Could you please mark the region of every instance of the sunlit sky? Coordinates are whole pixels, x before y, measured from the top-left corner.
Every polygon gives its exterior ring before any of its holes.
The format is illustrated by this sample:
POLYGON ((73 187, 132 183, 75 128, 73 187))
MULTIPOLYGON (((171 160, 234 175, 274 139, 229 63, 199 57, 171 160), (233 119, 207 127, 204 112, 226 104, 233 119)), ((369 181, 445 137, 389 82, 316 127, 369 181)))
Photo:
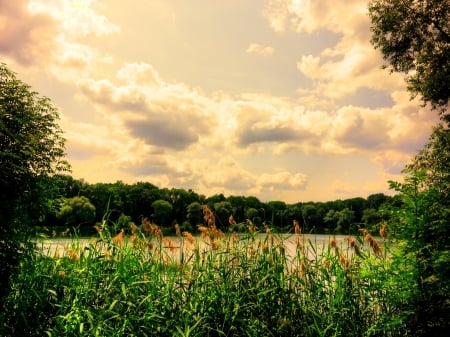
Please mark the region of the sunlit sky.
POLYGON ((382 69, 383 58, 370 44, 370 21, 367 15, 367 0, 10 0, 0 2, 0 60, 39 93, 50 98, 60 111, 60 124, 65 132, 67 159, 72 166, 72 177, 85 179, 89 183, 122 181, 128 183, 147 181, 159 187, 191 189, 207 196, 215 194, 255 196, 263 201, 280 200, 290 203, 302 201, 324 201, 389 192, 387 180, 401 180, 400 170, 426 142, 437 117, 417 100, 411 101, 402 76, 382 69))

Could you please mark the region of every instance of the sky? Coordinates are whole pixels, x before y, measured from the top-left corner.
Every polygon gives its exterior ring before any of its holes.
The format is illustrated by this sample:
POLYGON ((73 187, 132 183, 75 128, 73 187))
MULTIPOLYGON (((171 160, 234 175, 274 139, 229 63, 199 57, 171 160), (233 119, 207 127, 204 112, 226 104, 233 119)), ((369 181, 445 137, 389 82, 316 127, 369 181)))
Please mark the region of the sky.
POLYGON ((226 195, 255 196, 262 201, 280 200, 289 203, 366 197, 375 193, 389 193, 388 180, 402 180, 401 170, 425 144, 438 117, 417 99, 411 100, 402 74, 390 74, 380 53, 370 45, 371 32, 366 0, 127 0, 0 0, 0 60, 41 95, 49 97, 58 109, 66 143, 66 158, 72 167, 72 176, 90 183, 122 181, 129 184, 145 180, 161 188, 184 188, 208 196, 220 193, 226 195))

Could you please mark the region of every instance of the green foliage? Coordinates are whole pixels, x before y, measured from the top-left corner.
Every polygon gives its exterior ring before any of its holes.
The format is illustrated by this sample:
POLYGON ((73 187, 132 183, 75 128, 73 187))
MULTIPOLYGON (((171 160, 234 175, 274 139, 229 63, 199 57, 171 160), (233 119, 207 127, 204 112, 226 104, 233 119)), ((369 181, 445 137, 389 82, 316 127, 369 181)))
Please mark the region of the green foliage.
POLYGON ((450 233, 449 208, 442 205, 449 200, 442 200, 442 194, 437 186, 427 185, 427 172, 423 170, 412 171, 407 169, 404 183, 391 182, 391 187, 400 193, 403 203, 403 207, 394 211, 396 221, 391 224, 396 239, 395 243, 400 249, 401 255, 397 256, 401 263, 408 263, 410 268, 401 273, 402 278, 400 282, 408 282, 407 300, 405 304, 405 311, 410 314, 404 318, 413 336, 445 336, 449 329, 448 312, 450 312, 450 256, 450 244, 448 240, 450 233))
POLYGON ((57 111, 48 98, 39 96, 30 86, 19 80, 13 72, 9 70, 5 64, 0 62, 0 201, 0 299, 8 289, 7 283, 10 275, 22 257, 31 250, 28 240, 31 231, 30 225, 36 224, 40 220, 42 213, 33 214, 34 211, 51 207, 41 192, 48 190, 44 181, 45 177, 68 169, 68 164, 62 160, 64 153, 64 139, 60 128, 57 123, 59 117, 57 111))
POLYGON ((191 225, 195 227, 203 223, 203 215, 201 205, 199 202, 194 202, 190 204, 189 204, 186 209, 187 214, 187 218, 191 225))
POLYGON ((228 218, 229 220, 229 218, 233 213, 232 207, 230 202, 226 201, 224 201, 220 202, 214 203, 213 208, 215 212, 215 217, 216 225, 220 228, 228 228, 229 224, 228 218))
MULTIPOLYGON (((296 220, 302 223, 303 229, 315 233, 323 233, 330 230, 335 231, 338 216, 335 222, 325 221, 326 216, 329 211, 340 212, 346 208, 354 212, 352 227, 363 222, 362 217, 366 208, 371 207, 378 213, 381 205, 392 201, 392 197, 381 194, 371 195, 367 199, 357 198, 324 202, 315 202, 288 204, 281 201, 260 202, 256 197, 229 196, 217 195, 207 198, 197 194, 191 190, 187 191, 180 189, 161 189, 149 183, 141 182, 129 185, 122 182, 89 184, 81 180, 76 180, 69 176, 57 175, 48 178, 48 186, 42 195, 45 202, 45 207, 38 206, 34 213, 39 214, 39 223, 49 225, 58 224, 58 220, 51 216, 54 211, 55 206, 59 204, 61 198, 71 198, 75 196, 86 196, 96 208, 96 215, 95 222, 100 222, 103 214, 108 213, 111 220, 117 222, 121 214, 125 214, 131 217, 131 221, 138 223, 144 218, 152 218, 152 208, 148 206, 158 200, 164 200, 172 205, 172 210, 169 219, 164 220, 169 227, 175 223, 182 224, 188 220, 194 228, 199 224, 203 223, 202 205, 208 204, 210 208, 214 209, 214 205, 224 202, 226 206, 223 214, 219 213, 217 220, 219 226, 228 227, 228 217, 232 214, 235 221, 240 224, 250 218, 256 226, 260 227, 265 223, 269 223, 278 232, 285 232, 292 229, 292 221, 296 220), (303 213, 307 216, 305 219, 303 213)), ((344 234, 349 232, 343 229, 344 234)))
POLYGON ((448 122, 450 117, 445 111, 450 95, 449 81, 450 77, 450 28, 449 24, 450 8, 448 0, 430 0, 414 1, 392 0, 372 0, 369 5, 369 13, 372 23, 372 42, 375 47, 381 50, 382 54, 389 64, 391 71, 407 73, 407 80, 408 89, 414 96, 420 93, 425 103, 430 103, 435 108, 440 108, 448 122))
POLYGON ((95 218, 95 207, 89 200, 89 199, 83 196, 78 196, 63 200, 62 204, 57 214, 58 218, 63 220, 67 226, 74 227, 81 225, 86 224, 92 225, 95 218))
POLYGON ((21 265, 21 271, 12 281, 13 290, 0 308, 0 335, 5 336, 180 336, 328 336, 406 336, 400 327, 385 325, 387 317, 395 315, 398 307, 385 299, 393 299, 390 279, 389 260, 373 256, 365 248, 359 257, 332 245, 319 248, 302 236, 284 237, 269 235, 250 236, 242 235, 239 240, 233 235, 220 238, 213 247, 211 239, 192 241, 187 236, 178 238, 176 242, 157 236, 147 237, 135 227, 132 239, 121 236, 111 237, 106 220, 101 225, 100 237, 85 244, 76 239, 70 243, 63 257, 51 258, 51 251, 36 255, 21 265), (287 254, 288 245, 294 250, 287 254))
POLYGON ((155 200, 151 205, 153 211, 152 216, 154 222, 159 225, 162 226, 168 225, 168 223, 167 223, 170 219, 173 207, 172 206, 168 201, 162 200, 155 200))

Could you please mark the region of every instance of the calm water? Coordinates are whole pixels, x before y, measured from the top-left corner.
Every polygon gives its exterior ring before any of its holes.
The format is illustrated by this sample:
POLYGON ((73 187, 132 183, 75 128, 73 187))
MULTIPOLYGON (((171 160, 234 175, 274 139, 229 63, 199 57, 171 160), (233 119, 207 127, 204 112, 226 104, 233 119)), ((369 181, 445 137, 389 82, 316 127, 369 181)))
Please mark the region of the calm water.
MULTIPOLYGON (((311 258, 320 253, 324 250, 328 249, 330 238, 335 239, 337 245, 343 252, 350 252, 348 241, 345 241, 346 235, 311 235, 307 234, 298 236, 294 234, 285 234, 280 236, 278 235, 273 236, 275 242, 282 240, 287 257, 293 257, 296 253, 298 239, 302 243, 306 255, 311 258)), ((101 249, 101 244, 96 236, 92 238, 80 238, 76 239, 68 238, 58 238, 42 240, 38 241, 38 246, 44 254, 51 256, 62 256, 70 249, 78 250, 77 247, 82 249, 90 244, 95 245, 101 249)), ((162 246, 166 248, 167 254, 175 258, 179 255, 180 237, 164 237, 162 246), (166 246, 167 241, 171 240, 173 244, 172 249, 166 246)), ((196 236, 201 251, 205 251, 210 249, 209 244, 205 243, 200 237, 196 236)), ((267 234, 258 234, 256 237, 256 244, 267 239, 267 234)), ((243 244, 248 236, 241 234, 240 238, 243 244)), ((188 246, 185 239, 185 246, 188 246)))

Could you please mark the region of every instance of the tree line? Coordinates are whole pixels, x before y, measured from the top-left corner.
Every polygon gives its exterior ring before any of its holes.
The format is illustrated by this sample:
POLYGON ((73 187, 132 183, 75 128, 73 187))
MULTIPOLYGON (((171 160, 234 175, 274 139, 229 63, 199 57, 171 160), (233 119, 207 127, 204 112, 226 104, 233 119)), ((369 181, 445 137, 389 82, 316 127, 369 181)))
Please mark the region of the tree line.
POLYGON ((90 184, 81 179, 75 179, 69 175, 56 175, 48 178, 46 191, 49 207, 40 215, 41 223, 48 226, 75 227, 87 234, 95 224, 106 218, 126 230, 130 221, 138 225, 145 219, 153 222, 170 233, 175 224, 179 224, 184 230, 193 231, 204 222, 202 206, 205 205, 214 212, 216 225, 223 230, 245 231, 249 222, 261 229, 268 226, 273 230, 284 232, 292 231, 294 219, 300 224, 304 233, 317 233, 348 234, 357 232, 360 227, 376 229, 382 221, 386 220, 386 208, 395 204, 398 198, 379 193, 370 195, 366 198, 359 197, 323 202, 299 202, 291 204, 276 200, 264 202, 253 196, 242 196, 217 194, 207 197, 190 189, 172 188, 160 188, 148 182, 139 182, 132 184, 126 184, 121 181, 113 183, 98 183, 90 184))

